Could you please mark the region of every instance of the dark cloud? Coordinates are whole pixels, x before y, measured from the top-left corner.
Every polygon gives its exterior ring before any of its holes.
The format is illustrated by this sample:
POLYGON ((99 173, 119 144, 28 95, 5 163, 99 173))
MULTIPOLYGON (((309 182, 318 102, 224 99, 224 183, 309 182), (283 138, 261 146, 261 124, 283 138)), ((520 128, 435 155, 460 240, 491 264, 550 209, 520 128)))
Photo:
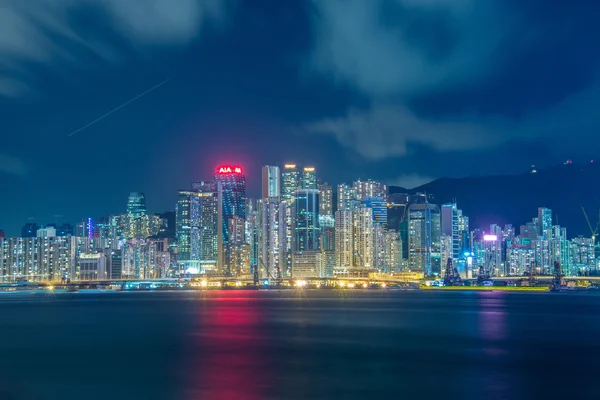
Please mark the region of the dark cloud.
MULTIPOLYGON (((559 3, 555 9, 548 3, 533 2, 528 3, 468 0, 411 0, 333 1, 315 2, 317 13, 313 21, 314 39, 313 64, 316 72, 333 77, 338 84, 354 87, 372 102, 369 107, 350 106, 348 112, 316 120, 305 127, 308 132, 329 134, 368 160, 406 157, 411 144, 423 145, 439 152, 476 151, 498 148, 516 139, 571 139, 569 148, 580 152, 589 148, 589 140, 600 128, 600 119, 594 110, 600 105, 600 87, 597 74, 599 57, 594 49, 599 35, 587 7, 562 10, 559 3)), ((448 171, 436 164, 440 174, 448 171)))
POLYGON ((64 68, 65 64, 75 68, 84 54, 92 54, 105 63, 114 63, 120 60, 119 48, 125 43, 132 49, 139 50, 161 46, 171 46, 186 45, 198 35, 205 22, 222 21, 229 0, 81 0, 54 0, 38 1, 4 0, 0 17, 2 32, 0 39, 0 74, 4 75, 0 82, 0 96, 20 96, 32 91, 35 79, 31 75, 31 65, 45 65, 47 70, 60 61, 60 68, 64 68), (90 23, 80 23, 86 20, 87 12, 103 18, 90 18, 90 23), (113 33, 113 40, 107 40, 106 30, 113 33), (96 35, 93 30, 94 26, 100 28, 96 35))

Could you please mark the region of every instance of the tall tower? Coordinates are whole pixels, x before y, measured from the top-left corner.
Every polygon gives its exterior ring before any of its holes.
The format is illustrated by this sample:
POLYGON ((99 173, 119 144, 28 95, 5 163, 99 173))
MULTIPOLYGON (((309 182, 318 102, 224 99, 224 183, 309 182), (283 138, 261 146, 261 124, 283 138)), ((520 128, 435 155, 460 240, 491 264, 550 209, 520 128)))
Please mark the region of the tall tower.
POLYGON ((131 192, 128 197, 127 212, 132 218, 136 219, 141 217, 146 214, 146 206, 145 197, 144 193, 135 192, 131 192))
POLYGON ((318 183, 316 173, 316 171, 314 167, 305 167, 303 171, 302 182, 302 189, 317 189, 318 187, 318 183))
POLYGON ((215 181, 217 185, 218 196, 220 205, 219 210, 221 219, 220 230, 220 238, 221 242, 219 246, 221 251, 219 255, 220 259, 218 263, 222 273, 228 274, 232 273, 225 268, 225 260, 229 260, 228 251, 228 245, 230 236, 229 227, 229 221, 234 215, 246 220, 246 180, 241 166, 229 166, 225 165, 216 168, 215 175, 215 181))
POLYGON ((262 198, 279 198, 281 193, 280 192, 280 171, 278 166, 262 166, 262 198))
POLYGON ((440 213, 437 205, 426 203, 421 204, 411 204, 408 211, 409 215, 408 229, 409 233, 409 267, 414 270, 422 270, 426 276, 436 273, 441 273, 440 256, 440 238, 441 234, 440 229, 440 213))
POLYGON ((333 216, 333 208, 332 199, 333 195, 332 190, 332 186, 326 183, 325 183, 318 186, 320 199, 320 216, 333 216))
POLYGON ((293 205, 295 199, 294 192, 300 188, 300 174, 295 164, 285 164, 284 169, 282 175, 281 196, 282 200, 286 202, 290 205, 293 205))
POLYGON ((353 266, 353 215, 351 211, 347 210, 338 210, 335 214, 335 267, 348 268, 353 266))
POLYGON ((540 207, 538 210, 538 217, 537 221, 538 227, 538 234, 547 240, 551 239, 552 219, 552 210, 548 208, 540 207))
POLYGON ((338 205, 337 210, 350 210, 353 208, 353 204, 357 199, 357 195, 354 189, 350 186, 346 184, 339 184, 337 189, 338 191, 338 205))
POLYGON ((315 189, 302 189, 296 191, 295 212, 295 232, 294 251, 297 252, 320 249, 319 203, 319 192, 315 189))

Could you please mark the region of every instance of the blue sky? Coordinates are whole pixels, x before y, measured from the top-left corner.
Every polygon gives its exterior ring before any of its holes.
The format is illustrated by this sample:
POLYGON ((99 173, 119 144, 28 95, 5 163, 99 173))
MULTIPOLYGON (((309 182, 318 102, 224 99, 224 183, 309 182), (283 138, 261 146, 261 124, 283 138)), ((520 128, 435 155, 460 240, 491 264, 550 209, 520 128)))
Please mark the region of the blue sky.
POLYGON ((190 181, 209 178, 216 164, 232 162, 246 166, 250 194, 259 194, 259 166, 290 161, 316 166, 320 176, 333 184, 359 177, 371 177, 412 188, 437 177, 524 172, 530 164, 551 165, 570 157, 583 162, 598 155, 600 122, 599 29, 594 25, 600 6, 591 1, 367 0, 278 1, 262 0, 55 0, 35 1, 5 0, 0 17, 0 187, 0 225, 13 235, 29 217, 40 223, 52 222, 55 214, 72 223, 83 217, 122 212, 129 191, 145 191, 151 212, 173 209, 176 189, 188 187, 190 181), (169 78, 167 83, 78 133, 68 135, 142 92, 169 78))

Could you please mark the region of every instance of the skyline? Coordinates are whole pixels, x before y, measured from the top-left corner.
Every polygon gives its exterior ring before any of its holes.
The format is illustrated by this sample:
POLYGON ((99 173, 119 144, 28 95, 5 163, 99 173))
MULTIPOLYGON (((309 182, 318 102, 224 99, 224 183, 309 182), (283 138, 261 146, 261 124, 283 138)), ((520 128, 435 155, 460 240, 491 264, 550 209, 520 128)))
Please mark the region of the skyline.
POLYGON ((569 159, 591 160, 600 124, 594 111, 599 103, 598 69, 600 58, 594 47, 599 36, 593 18, 600 5, 546 7, 543 1, 520 2, 432 1, 420 4, 411 0, 331 2, 294 1, 283 4, 261 1, 252 3, 213 0, 209 2, 157 0, 155 8, 140 16, 134 2, 111 1, 74 6, 66 3, 38 4, 10 0, 1 18, 9 32, 0 42, 0 72, 0 129, 3 139, 0 155, 0 226, 11 232, 32 216, 43 223, 54 215, 105 215, 119 211, 128 192, 144 191, 152 210, 172 209, 172 194, 218 164, 236 161, 248 170, 250 195, 256 197, 260 168, 264 163, 281 165, 289 160, 317 166, 326 182, 335 183, 370 177, 392 185, 413 186, 435 178, 524 172, 532 163, 541 168, 569 159), (69 138, 70 133, 102 116, 148 88, 171 77, 166 84, 69 138))
MULTIPOLYGON (((179 188, 170 194, 171 205, 159 210, 151 205, 157 203, 150 198, 148 209, 150 214, 157 215, 165 213, 174 212, 177 201, 177 192, 195 190, 197 185, 210 185, 219 175, 239 175, 252 184, 246 184, 247 199, 255 201, 265 197, 260 194, 264 192, 264 168, 280 168, 282 172, 289 166, 315 174, 319 188, 323 185, 327 185, 333 189, 329 196, 333 195, 335 200, 333 209, 337 210, 340 205, 339 200, 339 185, 350 186, 357 181, 381 183, 387 186, 388 194, 391 187, 394 193, 404 193, 404 191, 398 192, 398 189, 407 189, 407 193, 412 194, 427 193, 428 197, 433 195, 432 203, 440 205, 455 202, 456 198, 444 200, 436 199, 438 193, 427 191, 427 184, 414 188, 409 188, 391 185, 376 180, 371 177, 351 179, 343 182, 326 182, 321 179, 322 171, 317 167, 287 162, 279 166, 269 165, 264 165, 258 168, 257 176, 249 175, 247 166, 235 162, 230 164, 217 164, 205 173, 201 174, 201 178, 194 180, 179 188), (422 186, 426 186, 424 190, 415 190, 422 186)), ((83 220, 91 218, 95 221, 123 213, 127 202, 127 197, 139 193, 149 199, 145 192, 139 190, 125 193, 115 209, 103 214, 96 214, 89 212, 78 215, 71 213, 71 217, 67 214, 55 214, 39 218, 31 217, 23 221, 16 221, 13 225, 3 224, 0 218, 0 230, 4 231, 6 236, 17 237, 26 223, 35 223, 38 227, 43 227, 49 224, 68 224, 75 226, 83 220)), ((477 207, 479 212, 496 214, 498 216, 478 220, 478 224, 472 227, 485 230, 488 225, 498 223, 519 226, 527 217, 516 220, 507 219, 502 210, 498 210, 485 204, 481 204, 477 207)), ((507 176, 517 178, 541 172, 552 173, 557 166, 546 169, 541 169, 532 165, 527 172, 507 176)), ((584 230, 578 224, 575 234, 569 235, 573 237, 582 235, 587 237, 589 233, 586 225, 584 230)), ((483 176, 474 175, 457 179, 492 179, 503 176, 483 176)), ((564 161, 563 166, 582 167, 586 164, 575 164, 571 159, 564 161)), ((596 212, 592 209, 588 211, 592 224, 596 223, 596 212)), ((530 211, 530 207, 519 207, 521 212, 519 214, 527 216, 530 211)), ((284 177, 280 175, 278 181, 283 185, 284 177)), ((547 205, 546 201, 535 205, 541 207, 547 205)), ((432 184, 445 181, 441 179, 432 181, 432 184)), ((281 197, 285 198, 284 189, 282 185, 281 197)), ((585 221, 583 214, 579 211, 578 216, 585 221)), ((591 162, 590 166, 595 168, 595 163, 591 162)), ((302 181, 302 173, 298 177, 302 181)), ((459 199, 458 204, 463 204, 459 199)))

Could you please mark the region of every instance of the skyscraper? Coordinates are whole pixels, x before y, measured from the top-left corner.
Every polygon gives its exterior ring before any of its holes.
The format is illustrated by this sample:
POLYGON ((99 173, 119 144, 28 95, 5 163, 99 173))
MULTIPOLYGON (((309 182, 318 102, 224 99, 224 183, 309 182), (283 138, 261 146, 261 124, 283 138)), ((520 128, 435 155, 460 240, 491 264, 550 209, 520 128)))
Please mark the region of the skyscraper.
POLYGON ((280 191, 280 171, 278 166, 262 166, 262 198, 279 198, 281 194, 280 191))
POLYGON ((216 169, 215 178, 219 200, 221 204, 220 210, 221 222, 221 246, 218 246, 226 253, 219 256, 226 256, 217 263, 224 273, 230 274, 232 272, 225 269, 225 262, 229 257, 227 253, 230 233, 229 232, 229 219, 235 215, 245 220, 246 218, 246 180, 241 166, 221 166, 216 169))
POLYGON ((409 267, 414 270, 422 270, 427 277, 435 273, 441 273, 440 254, 440 238, 441 234, 440 230, 440 214, 438 205, 426 203, 419 204, 411 204, 408 211, 409 215, 408 228, 409 254, 409 267))
POLYGON ((353 213, 349 210, 338 210, 335 214, 335 266, 339 268, 349 268, 353 266, 353 213))
POLYGON ((333 216, 333 205, 332 203, 333 199, 332 186, 326 183, 325 183, 318 186, 319 191, 320 203, 320 216, 333 216))
POLYGON ((258 219, 259 223, 258 236, 258 268, 260 272, 259 276, 262 278, 279 278, 282 273, 282 247, 281 240, 285 235, 280 224, 282 218, 281 213, 281 204, 287 204, 283 202, 279 203, 275 198, 265 198, 258 201, 258 219))
MULTIPOLYGON (((451 238, 445 241, 445 245, 447 252, 446 254, 450 254, 453 261, 456 264, 462 252, 461 245, 461 241, 459 235, 459 214, 456 203, 449 203, 441 206, 441 235, 451 238)), ((441 257, 442 262, 446 262, 448 260, 441 257)))
POLYGON ((315 189, 315 191, 318 187, 318 183, 316 173, 316 171, 314 167, 306 167, 303 169, 302 184, 302 189, 315 189))
POLYGON ((145 196, 143 193, 135 192, 131 192, 128 198, 127 209, 127 213, 132 215, 133 218, 139 218, 146 214, 146 207, 145 196))
POLYGON ((372 210, 366 206, 362 206, 353 210, 353 243, 354 247, 353 256, 353 266, 356 267, 375 268, 374 259, 375 251, 374 247, 375 243, 374 232, 374 226, 372 214, 372 210))
POLYGON ((294 192, 300 188, 300 174, 295 164, 285 164, 284 169, 282 174, 281 197, 282 200, 287 202, 289 205, 293 205, 295 200, 294 192))
POLYGON ((374 222, 378 225, 382 226, 383 228, 387 228, 388 223, 387 208, 387 204, 385 200, 381 198, 375 197, 368 197, 364 199, 364 204, 372 210, 372 217, 374 222))
POLYGON ((538 210, 538 216, 537 220, 538 228, 538 234, 543 237, 547 240, 551 239, 552 219, 552 210, 548 208, 540 207, 538 210))
POLYGON ((294 251, 298 252, 310 250, 320 250, 320 244, 319 209, 319 193, 317 189, 302 189, 295 192, 296 199, 295 204, 295 230, 294 251))
POLYGON ((339 184, 337 188, 337 199, 338 205, 337 210, 352 210, 353 206, 357 201, 357 196, 355 190, 350 186, 346 184, 339 184))
POLYGON ((200 231, 201 204, 200 193, 195 191, 182 191, 178 191, 178 198, 176 206, 176 235, 178 246, 178 261, 182 269, 188 269, 194 261, 199 261, 201 248, 200 231))
POLYGON ((178 247, 178 263, 183 270, 188 270, 198 273, 215 270, 217 266, 218 256, 218 230, 219 222, 218 217, 217 194, 213 192, 202 192, 194 190, 183 190, 178 192, 178 199, 176 207, 176 235, 178 247))
POLYGON ((387 202, 387 186, 380 182, 369 179, 367 180, 358 180, 353 183, 353 188, 356 195, 359 200, 363 201, 367 198, 372 197, 379 198, 387 202))

